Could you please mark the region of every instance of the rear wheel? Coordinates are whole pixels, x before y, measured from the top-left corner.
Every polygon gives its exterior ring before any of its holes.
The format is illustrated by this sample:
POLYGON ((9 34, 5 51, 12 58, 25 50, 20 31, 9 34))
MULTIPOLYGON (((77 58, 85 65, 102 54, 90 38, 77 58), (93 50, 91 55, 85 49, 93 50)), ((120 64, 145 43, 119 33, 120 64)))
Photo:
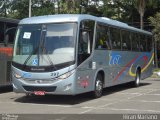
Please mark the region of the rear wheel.
POLYGON ((103 88, 103 79, 102 75, 98 74, 95 82, 95 87, 93 93, 92 91, 92 95, 94 98, 98 98, 102 96, 103 88))
POLYGON ((133 86, 136 87, 138 87, 140 84, 140 71, 137 71, 136 74, 135 81, 133 82, 133 86))

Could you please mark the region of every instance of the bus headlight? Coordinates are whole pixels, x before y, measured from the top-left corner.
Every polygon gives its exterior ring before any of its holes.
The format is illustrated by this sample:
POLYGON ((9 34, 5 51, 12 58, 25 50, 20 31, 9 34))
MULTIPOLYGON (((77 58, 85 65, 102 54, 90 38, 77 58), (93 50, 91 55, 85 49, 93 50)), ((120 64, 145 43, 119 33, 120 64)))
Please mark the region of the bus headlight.
POLYGON ((73 74, 75 70, 73 70, 71 71, 66 73, 56 78, 59 79, 66 79, 67 78, 73 74))
POLYGON ((22 76, 16 73, 14 73, 14 76, 18 79, 20 79, 22 76))

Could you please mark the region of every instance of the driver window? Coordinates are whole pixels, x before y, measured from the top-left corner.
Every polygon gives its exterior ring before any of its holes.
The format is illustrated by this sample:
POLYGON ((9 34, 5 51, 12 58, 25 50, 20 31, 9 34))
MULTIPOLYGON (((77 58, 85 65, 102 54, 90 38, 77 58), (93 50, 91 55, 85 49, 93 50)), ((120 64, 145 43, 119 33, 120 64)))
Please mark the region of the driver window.
POLYGON ((90 54, 91 53, 90 46, 90 40, 89 33, 86 31, 81 31, 80 35, 81 34, 79 45, 79 53, 82 54, 90 54))
POLYGON ((86 21, 82 21, 80 25, 79 41, 78 44, 78 64, 82 63, 82 62, 88 58, 92 52, 93 37, 94 31, 94 26, 95 22, 90 20, 84 20, 86 21))

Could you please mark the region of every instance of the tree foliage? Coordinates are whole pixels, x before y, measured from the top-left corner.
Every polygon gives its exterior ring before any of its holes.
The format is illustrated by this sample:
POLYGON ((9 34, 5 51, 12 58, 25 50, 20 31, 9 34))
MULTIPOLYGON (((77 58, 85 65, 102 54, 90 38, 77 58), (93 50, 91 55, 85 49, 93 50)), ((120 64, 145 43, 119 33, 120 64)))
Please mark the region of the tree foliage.
MULTIPOLYGON (((156 13, 158 11, 160 12, 160 0, 31 0, 32 2, 32 16, 46 15, 53 14, 90 14, 95 16, 106 17, 118 20, 127 23, 132 26, 143 29, 144 28, 145 30, 149 30, 153 29, 154 37, 156 41, 160 41, 160 13, 156 13)), ((8 17, 20 19, 28 17, 29 11, 29 0, 0 0, 0 16, 3 17, 8 17)))
POLYGON ((154 16, 149 18, 150 21, 152 26, 154 27, 152 31, 154 35, 154 37, 156 41, 160 41, 160 13, 158 13, 154 16))
POLYGON ((12 8, 11 10, 12 4, 10 4, 14 1, 12 0, 1 0, 0 3, 0 16, 6 17, 10 14, 12 13, 12 8))
MULTIPOLYGON (((156 11, 160 10, 160 0, 31 0, 32 2, 32 16, 46 15, 53 14, 75 14, 79 13, 86 14, 90 14, 96 16, 100 16, 107 17, 125 22, 133 26, 141 28, 140 27, 140 19, 142 23, 144 20, 144 29, 150 29, 148 25, 148 18, 149 16, 153 16, 156 12, 156 11)), ((29 5, 29 0, 1 0, 0 3, 0 15, 2 16, 16 18, 21 19, 27 17, 28 17, 29 5)), ((143 22, 141 25, 143 29, 143 22)))
MULTIPOLYGON (((154 16, 149 18, 150 21, 152 26, 153 26, 153 30, 152 31, 154 36, 155 44, 155 56, 156 66, 157 68, 158 62, 156 61, 160 60, 160 53, 159 55, 160 51, 160 13, 159 12, 154 16)), ((160 65, 159 66, 160 68, 160 65)))
MULTIPOLYGON (((46 15, 53 14, 55 13, 54 4, 52 1, 53 0, 32 0, 32 16, 46 15)), ((28 17, 29 5, 29 0, 13 0, 12 3, 12 8, 11 8, 14 12, 13 17, 20 19, 28 17)))

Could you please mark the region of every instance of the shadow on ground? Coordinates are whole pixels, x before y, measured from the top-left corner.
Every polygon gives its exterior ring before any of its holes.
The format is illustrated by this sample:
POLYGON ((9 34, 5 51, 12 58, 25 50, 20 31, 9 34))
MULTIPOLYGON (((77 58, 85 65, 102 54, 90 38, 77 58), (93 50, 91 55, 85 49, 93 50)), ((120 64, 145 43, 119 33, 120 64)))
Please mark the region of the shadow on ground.
POLYGON ((4 93, 13 91, 13 89, 11 85, 7 86, 0 86, 0 94, 3 94, 4 93))
MULTIPOLYGON (((63 105, 74 105, 79 104, 84 102, 94 100, 92 99, 94 98, 90 97, 90 93, 84 93, 86 94, 82 94, 74 96, 58 95, 53 95, 37 96, 23 96, 17 99, 15 99, 15 102, 26 103, 42 104, 63 105)), ((105 88, 103 94, 103 96, 106 96, 110 94, 114 94, 114 93, 122 91, 127 89, 131 89, 134 88, 130 85, 132 84, 126 83, 128 84, 118 85, 117 85, 113 87, 105 88)), ((140 83, 142 84, 138 87, 147 86, 145 85, 150 85, 150 83, 140 83)))

